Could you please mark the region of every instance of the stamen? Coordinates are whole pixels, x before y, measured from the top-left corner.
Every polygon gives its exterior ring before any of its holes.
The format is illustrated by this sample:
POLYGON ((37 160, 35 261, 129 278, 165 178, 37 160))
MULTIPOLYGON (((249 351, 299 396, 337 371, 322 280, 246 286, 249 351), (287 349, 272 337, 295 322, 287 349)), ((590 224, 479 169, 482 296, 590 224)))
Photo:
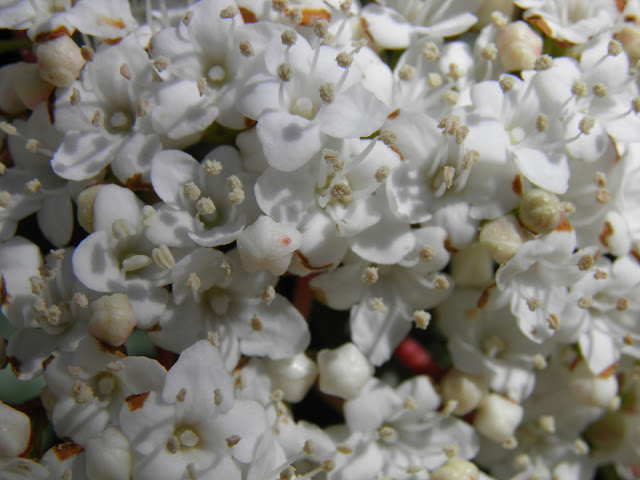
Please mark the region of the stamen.
POLYGON ((185 199, 191 202, 195 202, 199 199, 201 195, 201 191, 198 186, 191 182, 183 185, 183 195, 185 199))
POLYGON ((293 74, 293 69, 291 64, 287 62, 284 62, 278 66, 277 71, 278 77, 284 82, 288 82, 291 78, 293 74))
POLYGON ((163 56, 161 56, 155 59, 154 59, 152 63, 158 72, 162 72, 163 71, 169 66, 171 62, 170 58, 163 56))
POLYGON ((550 69, 553 65, 553 58, 547 54, 543 54, 534 61, 534 69, 538 71, 544 71, 550 69))
POLYGON ((427 42, 424 46, 422 52, 425 58, 430 61, 434 61, 439 59, 440 55, 439 49, 435 43, 431 42, 427 42))
POLYGON ((319 90, 320 96, 324 103, 332 103, 335 99, 336 94, 336 90, 335 86, 332 82, 328 82, 320 85, 319 90))
POLYGON ((152 249, 152 258, 154 262, 159 268, 164 269, 170 269, 174 267, 176 263, 174 258, 167 245, 163 244, 156 248, 152 249))
POLYGON ((387 313, 388 309, 384 303, 383 299, 379 297, 376 297, 372 299, 371 304, 370 306, 372 310, 382 313, 387 313))
POLYGON ((27 182, 24 187, 25 192, 29 194, 34 194, 38 193, 41 189, 42 185, 39 179, 37 179, 37 178, 27 182))
POLYGON ((138 101, 136 107, 136 112, 138 117, 142 117, 147 116, 151 113, 151 109, 150 104, 148 99, 144 97, 141 97, 138 101))
POLYGON ((215 160, 209 160, 209 159, 202 163, 204 170, 206 174, 211 176, 215 176, 221 173, 223 169, 222 165, 219 161, 215 160))
POLYGON ((85 45, 85 46, 81 47, 80 52, 83 59, 87 62, 91 62, 94 60, 95 56, 95 52, 91 47, 85 45))
POLYGON ((253 57, 255 54, 255 52, 250 41, 246 40, 248 41, 244 41, 239 44, 239 49, 241 53, 244 57, 253 57))
POLYGON ((393 130, 389 129, 383 129, 380 133, 380 138, 386 146, 392 146, 397 142, 398 138, 397 134, 393 130))
POLYGON ((254 315, 251 320, 251 327, 253 331, 261 331, 263 328, 263 323, 261 319, 258 315, 254 315))
POLYGON ((239 13, 238 8, 234 5, 229 5, 220 11, 220 18, 225 19, 232 19, 239 13))
POLYGON ((386 165, 384 165, 379 168, 378 169, 375 174, 375 179, 380 183, 385 183, 390 173, 390 168, 386 165))
POLYGON ((374 267, 367 267, 364 271, 363 275, 362 276, 362 281, 367 284, 370 285, 374 284, 378 281, 379 277, 378 272, 378 268, 374 267))
POLYGON ((281 39, 282 43, 288 47, 290 47, 296 44, 298 36, 297 31, 291 28, 287 28, 289 29, 285 29, 281 35, 281 39))
POLYGON ((416 70, 413 66, 409 65, 404 65, 398 70, 398 75, 401 80, 408 81, 412 80, 415 76, 416 72, 416 70))
POLYGON ((424 310, 417 310, 413 312, 413 318, 417 328, 424 330, 427 328, 431 319, 431 315, 424 310))
POLYGON ((579 270, 584 271, 589 269, 592 268, 595 262, 594 257, 589 254, 588 254, 581 257, 578 262, 578 266, 579 270))

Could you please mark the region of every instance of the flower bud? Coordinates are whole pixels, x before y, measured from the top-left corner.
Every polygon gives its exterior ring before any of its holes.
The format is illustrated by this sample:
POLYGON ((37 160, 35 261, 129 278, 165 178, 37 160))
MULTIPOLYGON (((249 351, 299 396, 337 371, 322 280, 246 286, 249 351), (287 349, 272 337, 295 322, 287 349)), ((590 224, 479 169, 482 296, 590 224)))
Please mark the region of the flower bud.
POLYGON ((254 223, 241 232, 237 240, 237 246, 243 266, 249 272, 254 272, 260 270, 266 270, 275 275, 282 275, 288 268, 293 252, 302 245, 302 234, 294 228, 274 221, 269 217, 262 215, 254 223))
POLYGON ((615 375, 602 376, 593 374, 584 361, 580 361, 570 372, 569 381, 569 388, 574 397, 581 403, 585 405, 606 408, 611 408, 616 406, 617 402, 618 384, 615 375))
POLYGON ((527 239, 527 233, 516 218, 512 215, 506 215, 485 224, 480 231, 479 240, 480 244, 486 248, 489 254, 497 263, 501 264, 507 262, 520 248, 527 239))
POLYGON ((68 35, 63 35, 37 45, 35 50, 41 77, 57 87, 65 88, 70 86, 79 75, 84 65, 85 61, 77 44, 68 35))
POLYGON ((519 217, 524 226, 536 233, 546 234, 552 232, 556 228, 563 218, 563 207, 559 199, 555 194, 539 189, 532 189, 524 192, 521 200, 519 212, 519 217))
POLYGON ((319 387, 322 392, 349 400, 356 398, 362 389, 372 376, 374 372, 374 368, 354 343, 349 342, 335 349, 324 349, 319 352, 317 358, 319 374, 319 387))
POLYGON ((465 415, 475 409, 488 391, 487 381, 485 377, 476 375, 472 375, 453 368, 445 375, 440 384, 443 403, 445 404, 452 400, 457 402, 457 406, 453 413, 459 415, 465 415))
POLYGON ((496 38, 496 45, 498 49, 498 56, 506 71, 517 71, 531 69, 533 68, 535 60, 541 55, 543 43, 542 38, 537 34, 523 21, 517 21, 508 25, 502 29, 496 38))
POLYGON ((516 430, 523 418, 523 410, 522 406, 498 394, 493 393, 484 397, 478 406, 474 422, 474 427, 482 434, 496 442, 503 443, 512 439, 516 430))
POLYGON ((116 427, 108 427, 99 437, 90 439, 85 445, 86 457, 86 470, 88 478, 96 480, 127 480, 130 478, 132 469, 132 454, 128 440, 116 427))
POLYGON ((640 29, 635 24, 629 23, 625 23, 625 26, 618 32, 614 36, 622 45, 629 58, 630 65, 635 65, 640 59, 640 29))
POLYGON ((305 396, 315 381, 318 374, 316 364, 303 353, 300 353, 288 359, 278 360, 267 360, 267 370, 272 382, 273 387, 282 390, 284 400, 295 403, 301 401, 305 396))
POLYGON ((15 91, 22 103, 32 110, 38 105, 48 99, 54 87, 54 86, 42 79, 39 73, 37 65, 28 63, 20 63, 20 68, 17 69, 14 80, 15 91))
POLYGON ((31 433, 30 420, 27 415, 9 406, 0 401, 0 457, 16 457, 24 453, 28 446, 31 433))
POLYGON ((0 108, 6 115, 15 115, 23 111, 27 108, 16 92, 15 78, 22 67, 20 63, 14 63, 0 67, 0 108))
POLYGON ((449 459, 445 464, 431 473, 430 480, 478 480, 479 476, 479 469, 473 463, 456 457, 449 459))
POLYGON ((89 333, 99 340, 113 346, 119 346, 125 343, 128 338, 137 324, 137 320, 132 310, 127 295, 121 293, 117 293, 112 295, 104 296, 90 304, 91 314, 88 327, 89 333))
POLYGON ((96 196, 104 185, 99 184, 87 188, 78 195, 77 201, 78 209, 77 216, 79 224, 89 233, 94 232, 94 210, 93 208, 96 196))

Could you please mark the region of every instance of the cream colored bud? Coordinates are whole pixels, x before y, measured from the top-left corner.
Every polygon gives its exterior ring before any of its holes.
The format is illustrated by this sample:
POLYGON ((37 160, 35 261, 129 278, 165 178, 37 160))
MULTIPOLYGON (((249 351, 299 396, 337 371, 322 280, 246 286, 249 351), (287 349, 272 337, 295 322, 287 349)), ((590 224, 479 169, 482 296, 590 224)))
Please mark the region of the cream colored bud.
POLYGON ((558 225, 563 217, 563 207, 558 197, 554 194, 541 189, 532 189, 524 192, 521 200, 519 212, 519 217, 522 223, 531 231, 544 234, 552 232, 558 225))
POLYGON ((96 480, 129 480, 132 471, 133 453, 126 437, 116 427, 110 426, 97 437, 90 438, 85 444, 86 471, 87 477, 96 480))
POLYGON ((374 368, 360 351, 357 346, 349 342, 335 349, 325 349, 320 351, 317 357, 319 376, 319 388, 324 393, 337 396, 348 400, 356 398, 364 386, 374 374, 374 368))
POLYGON ((41 103, 47 100, 55 86, 41 77, 39 67, 35 64, 30 64, 21 62, 15 72, 14 83, 15 93, 24 105, 33 110, 41 103))
POLYGON ((26 414, 11 407, 0 401, 0 457, 17 457, 25 452, 29 445, 31 432, 30 419, 26 414))
POLYGON ((621 43, 623 48, 629 57, 630 66, 636 64, 640 59, 640 27, 632 23, 625 23, 624 27, 613 36, 621 43))
POLYGON ((302 352, 290 358, 281 360, 267 360, 267 371, 271 380, 273 388, 282 390, 283 395, 282 399, 286 401, 295 403, 300 401, 304 398, 316 379, 318 374, 318 370, 315 363, 311 360, 302 352))
POLYGON ((605 376, 592 374, 585 361, 580 361, 572 370, 569 377, 569 388, 574 397, 581 403, 585 405, 603 408, 609 408, 612 403, 617 396, 618 392, 618 383, 615 375, 609 375, 605 376))
POLYGON ((456 415, 465 415, 475 409, 488 391, 488 384, 485 376, 472 375, 453 368, 443 378, 440 385, 443 404, 452 400, 458 402, 454 412, 456 415))
POLYGON ((430 478, 432 480, 479 480, 479 469, 474 463, 455 457, 449 459, 445 464, 431 473, 430 478))
POLYGON ((508 19, 512 18, 515 12, 515 6, 512 0, 483 0, 480 5, 480 6, 474 13, 478 19, 477 23, 473 25, 473 29, 478 31, 488 24, 492 23, 492 15, 494 12, 498 12, 508 19))
POLYGON ((95 185, 85 189, 78 195, 77 202, 78 207, 77 216, 79 224, 89 233, 94 232, 94 212, 93 208, 96 196, 104 185, 95 185))
POLYGON ((136 317, 132 310, 127 295, 120 293, 104 296, 90 304, 91 315, 88 327, 89 333, 103 342, 113 346, 119 346, 125 343, 135 327, 137 323, 136 317))
POLYGON ((474 423, 476 430, 497 443, 503 443, 511 441, 517 428, 522 420, 524 412, 522 406, 498 394, 492 393, 482 399, 477 408, 474 423))
POLYGON ((79 75, 85 63, 80 47, 68 36, 63 35, 37 45, 35 50, 41 77, 50 83, 58 87, 65 88, 69 87, 79 75))
POLYGON ((496 45, 498 49, 498 57, 506 71, 516 71, 532 69, 537 58, 541 55, 543 42, 541 37, 536 33, 523 21, 517 21, 508 25, 502 29, 496 38, 496 45))
POLYGON ((490 255, 497 263, 501 264, 507 262, 517 252, 527 239, 528 234, 513 215, 506 215, 485 224, 480 231, 479 240, 480 244, 484 246, 490 255))

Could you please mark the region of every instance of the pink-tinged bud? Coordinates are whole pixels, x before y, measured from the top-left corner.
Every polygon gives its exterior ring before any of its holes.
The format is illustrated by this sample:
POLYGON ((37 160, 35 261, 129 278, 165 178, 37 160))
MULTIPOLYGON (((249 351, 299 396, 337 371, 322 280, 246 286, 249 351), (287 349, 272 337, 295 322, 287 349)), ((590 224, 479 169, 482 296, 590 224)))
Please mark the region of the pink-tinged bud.
POLYGON ((477 22, 473 27, 474 30, 479 30, 492 22, 492 14, 497 11, 501 13, 509 20, 514 17, 515 7, 513 0, 483 0, 481 5, 475 13, 478 18, 477 22))
POLYGON ((627 23, 619 32, 615 33, 614 37, 621 43, 630 60, 630 65, 635 65, 640 59, 640 29, 636 25, 627 23))
POLYGON ((283 400, 294 403, 298 402, 304 398, 318 376, 316 364, 303 353, 300 353, 288 359, 280 360, 267 360, 267 371, 272 382, 273 387, 282 390, 283 394, 283 400))
POLYGON ((474 426, 478 432, 499 443, 507 443, 514 440, 514 433, 522 420, 524 411, 522 406, 498 394, 493 393, 484 397, 478 407, 474 421, 474 426))
POLYGON ((16 94, 25 105, 31 110, 35 109, 37 105, 47 100, 55 87, 50 83, 42 79, 37 65, 32 63, 21 63, 14 80, 16 94))
POLYGON ((374 371, 373 366, 353 343, 347 343, 335 349, 324 349, 319 352, 317 358, 319 374, 319 388, 324 393, 349 400, 356 398, 364 386, 372 378, 374 371))
POLYGON ((70 86, 79 75, 85 63, 80 47, 68 36, 62 35, 37 45, 35 52, 38 60, 38 65, 42 78, 55 86, 65 88, 70 86))
POLYGON ((137 324, 137 320, 129 302, 127 295, 120 293, 104 296, 90 304, 91 314, 88 327, 89 333, 99 340, 107 344, 114 346, 119 346, 125 343, 128 338, 137 324))
POLYGON ((0 457, 16 457, 24 453, 28 446, 31 433, 30 420, 27 415, 1 402, 0 403, 0 457))
POLYGON ((506 26, 498 35, 496 39, 496 45, 498 49, 498 56, 506 71, 519 71, 533 68, 535 60, 542 54, 543 39, 537 34, 523 21, 517 21, 506 26))

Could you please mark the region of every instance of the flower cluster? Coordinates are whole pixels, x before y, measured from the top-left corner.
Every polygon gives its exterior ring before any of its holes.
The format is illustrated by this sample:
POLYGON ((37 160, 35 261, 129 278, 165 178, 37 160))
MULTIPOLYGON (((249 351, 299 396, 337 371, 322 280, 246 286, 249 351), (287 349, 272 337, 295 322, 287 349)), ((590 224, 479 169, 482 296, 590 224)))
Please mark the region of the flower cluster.
POLYGON ((640 4, 634 1, 514 0, 196 0, 0 0, 0 29, 23 30, 31 48, 23 60, 0 67, 0 301, 12 335, 0 341, 0 367, 8 363, 19 380, 45 379, 40 401, 59 440, 34 454, 29 416, 0 402, 0 471, 10 480, 205 480, 369 480, 590 479, 605 467, 625 480, 640 476, 640 4), (343 423, 318 426, 304 406, 310 397, 320 399, 343 423), (126 345, 136 330, 153 343, 158 358, 127 354, 126 345), (347 319, 346 336, 328 331, 315 311, 347 319), (303 299, 310 291, 325 308, 303 299), (295 284, 295 296, 282 285, 295 284))

